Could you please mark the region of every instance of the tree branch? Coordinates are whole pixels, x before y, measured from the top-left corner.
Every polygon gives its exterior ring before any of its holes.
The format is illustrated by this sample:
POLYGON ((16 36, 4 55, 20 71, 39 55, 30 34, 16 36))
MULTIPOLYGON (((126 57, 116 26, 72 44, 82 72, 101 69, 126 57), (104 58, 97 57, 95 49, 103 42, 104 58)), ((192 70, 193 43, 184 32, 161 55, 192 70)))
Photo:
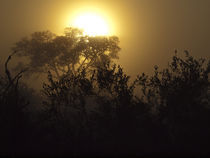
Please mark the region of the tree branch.
POLYGON ((78 70, 79 72, 80 69, 84 64, 87 59, 87 57, 85 57, 85 58, 79 67, 78 70))
POLYGON ((11 55, 10 54, 5 63, 5 72, 7 76, 9 83, 12 84, 12 81, 10 71, 8 69, 8 64, 11 59, 11 55))

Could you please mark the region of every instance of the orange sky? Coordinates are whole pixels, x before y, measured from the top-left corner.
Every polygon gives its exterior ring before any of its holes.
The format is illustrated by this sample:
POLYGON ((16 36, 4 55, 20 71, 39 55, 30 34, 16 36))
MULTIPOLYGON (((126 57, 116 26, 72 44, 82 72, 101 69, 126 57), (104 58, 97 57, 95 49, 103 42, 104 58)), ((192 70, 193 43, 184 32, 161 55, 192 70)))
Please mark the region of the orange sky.
POLYGON ((95 1, 91 0, 0 0, 0 46, 1 54, 0 63, 3 63, 9 50, 13 43, 17 41, 22 37, 30 34, 35 31, 51 30, 52 32, 61 33, 73 14, 80 10, 87 8, 94 11, 99 12, 105 16, 111 21, 115 35, 119 36, 121 43, 120 45, 122 49, 120 53, 120 58, 119 63, 124 67, 128 74, 133 75, 145 71, 151 71, 154 65, 166 65, 176 48, 180 53, 186 49, 191 51, 194 56, 199 57, 210 57, 210 17, 210 1, 208 0, 99 0, 95 1))

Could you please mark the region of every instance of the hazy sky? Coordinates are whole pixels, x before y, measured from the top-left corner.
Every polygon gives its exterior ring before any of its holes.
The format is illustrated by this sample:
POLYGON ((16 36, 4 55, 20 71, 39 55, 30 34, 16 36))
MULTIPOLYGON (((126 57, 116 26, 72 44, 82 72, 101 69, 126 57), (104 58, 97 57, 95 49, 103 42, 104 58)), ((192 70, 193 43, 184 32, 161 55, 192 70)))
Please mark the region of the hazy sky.
POLYGON ((5 59, 13 43, 28 35, 33 32, 38 31, 50 30, 56 33, 61 33, 66 26, 70 23, 72 15, 84 8, 89 8, 106 15, 111 24, 116 35, 120 38, 122 51, 120 53, 120 63, 130 75, 135 75, 139 72, 152 70, 153 65, 166 65, 176 48, 181 53, 186 49, 192 52, 193 55, 197 57, 203 57, 210 58, 210 0, 99 0, 95 1, 89 0, 0 0, 0 47, 1 55, 0 62, 2 63, 5 59))

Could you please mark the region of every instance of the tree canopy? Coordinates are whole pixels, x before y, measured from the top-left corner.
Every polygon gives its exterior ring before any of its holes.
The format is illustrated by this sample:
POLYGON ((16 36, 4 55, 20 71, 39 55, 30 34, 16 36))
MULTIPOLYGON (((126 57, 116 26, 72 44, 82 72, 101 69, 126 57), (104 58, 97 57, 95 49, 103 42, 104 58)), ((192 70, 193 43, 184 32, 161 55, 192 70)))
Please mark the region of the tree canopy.
POLYGON ((144 156, 152 153, 166 156, 168 153, 173 154, 209 154, 210 138, 210 96, 209 85, 210 61, 195 58, 185 51, 186 56, 182 58, 178 56, 176 52, 168 66, 161 70, 155 65, 153 75, 149 76, 144 73, 140 75, 132 82, 121 66, 117 66, 112 60, 117 58, 120 49, 118 45, 119 41, 117 37, 94 37, 84 36, 79 29, 67 28, 64 35, 59 36, 47 31, 34 33, 28 38, 23 39, 15 45, 13 54, 9 56, 5 64, 5 74, 0 76, 0 140, 1 151, 8 153, 26 153, 26 151, 35 154, 48 154, 62 156, 62 154, 67 154, 71 156, 95 155, 99 156, 110 155, 122 156, 127 155, 144 156), (28 69, 22 69, 15 75, 10 70, 8 65, 13 56, 16 55, 29 58, 28 67, 32 73, 47 72, 48 76, 47 81, 43 83, 42 91, 39 94, 39 99, 43 102, 37 103, 37 107, 40 107, 39 111, 34 111, 30 109, 31 103, 28 101, 29 97, 25 93, 33 95, 31 90, 25 84, 21 84, 21 79, 22 75, 28 69), (139 87, 141 91, 136 91, 139 87))
POLYGON ((30 37, 27 37, 17 42, 13 49, 20 57, 27 57, 29 61, 27 66, 30 68, 31 72, 46 72, 49 70, 52 72, 54 77, 59 78, 63 75, 71 73, 76 74, 81 68, 85 67, 85 69, 92 69, 97 66, 102 65, 107 62, 118 58, 118 53, 120 50, 118 37, 114 36, 107 37, 105 36, 95 36, 97 37, 84 36, 82 31, 76 28, 66 28, 63 35, 57 35, 49 31, 37 32, 33 33, 30 37))

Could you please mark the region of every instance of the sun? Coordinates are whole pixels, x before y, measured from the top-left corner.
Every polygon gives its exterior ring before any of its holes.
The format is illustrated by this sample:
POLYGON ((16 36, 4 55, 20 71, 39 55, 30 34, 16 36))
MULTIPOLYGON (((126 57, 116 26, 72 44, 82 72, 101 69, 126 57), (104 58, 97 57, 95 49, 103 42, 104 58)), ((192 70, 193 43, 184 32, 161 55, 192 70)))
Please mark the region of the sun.
POLYGON ((109 34, 110 33, 108 24, 102 16, 92 13, 84 13, 75 17, 75 19, 73 21, 73 26, 82 29, 84 31, 84 35, 93 36, 108 36, 109 34))

